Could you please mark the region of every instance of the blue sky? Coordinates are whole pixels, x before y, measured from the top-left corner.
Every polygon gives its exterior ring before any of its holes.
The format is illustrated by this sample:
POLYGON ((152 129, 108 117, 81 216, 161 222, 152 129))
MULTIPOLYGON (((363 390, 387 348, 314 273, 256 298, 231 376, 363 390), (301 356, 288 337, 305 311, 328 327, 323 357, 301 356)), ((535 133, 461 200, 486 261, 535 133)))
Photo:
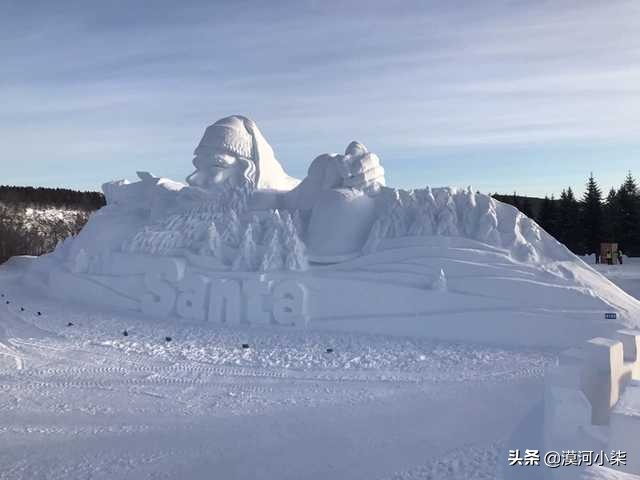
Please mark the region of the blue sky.
POLYGON ((177 2, 173 1, 39 2, 0 0, 0 183, 96 189, 105 180, 134 177, 137 169, 181 180, 191 171, 192 152, 207 124, 235 112, 255 118, 288 173, 303 177, 311 160, 320 153, 341 151, 353 138, 361 141, 382 158, 390 185, 401 187, 468 185, 485 192, 516 190, 533 196, 556 193, 569 184, 580 192, 591 170, 605 190, 621 183, 628 169, 640 174, 640 1, 407 1, 177 2))

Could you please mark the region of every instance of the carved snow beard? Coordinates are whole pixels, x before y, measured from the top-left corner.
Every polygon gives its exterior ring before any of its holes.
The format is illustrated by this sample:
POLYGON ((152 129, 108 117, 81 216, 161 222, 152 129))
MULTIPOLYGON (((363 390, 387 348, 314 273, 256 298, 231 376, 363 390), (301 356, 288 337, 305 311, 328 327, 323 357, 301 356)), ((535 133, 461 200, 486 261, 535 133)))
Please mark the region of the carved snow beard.
POLYGON ((198 168, 185 179, 189 185, 202 188, 209 190, 222 188, 235 187, 246 185, 254 188, 257 183, 257 170, 254 162, 247 158, 238 156, 235 163, 227 167, 220 168, 218 175, 224 176, 224 172, 228 171, 225 178, 220 181, 212 181, 213 177, 204 169, 198 168))

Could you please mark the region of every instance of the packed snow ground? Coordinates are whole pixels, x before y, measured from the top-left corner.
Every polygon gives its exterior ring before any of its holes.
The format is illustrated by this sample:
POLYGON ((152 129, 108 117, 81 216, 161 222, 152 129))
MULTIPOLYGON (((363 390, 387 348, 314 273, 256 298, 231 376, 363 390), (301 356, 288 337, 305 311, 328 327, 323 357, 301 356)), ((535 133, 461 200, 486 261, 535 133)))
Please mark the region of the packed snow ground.
POLYGON ((636 298, 640 298, 640 258, 636 257, 632 258, 624 257, 624 265, 609 265, 605 264, 591 265, 593 267, 625 291, 636 298))
POLYGON ((95 312, 31 296, 12 282, 11 275, 4 272, 0 288, 3 295, 1 309, 0 465, 2 479, 143 478, 368 478, 494 478, 497 459, 504 454, 502 444, 520 418, 540 399, 542 369, 556 358, 551 353, 410 340, 379 336, 296 332, 272 329, 203 327, 95 312))
MULTIPOLYGON (((15 273, 5 267, 0 274, 0 409, 0 479, 136 479, 209 478, 232 479, 494 479, 502 472, 513 473, 504 468, 515 430, 540 403, 544 367, 557 361, 554 351, 501 348, 362 334, 294 331, 274 328, 199 326, 170 319, 157 321, 65 304, 34 295, 15 282, 15 273)), ((613 280, 640 281, 640 264, 631 262, 622 267, 598 267, 613 280)))

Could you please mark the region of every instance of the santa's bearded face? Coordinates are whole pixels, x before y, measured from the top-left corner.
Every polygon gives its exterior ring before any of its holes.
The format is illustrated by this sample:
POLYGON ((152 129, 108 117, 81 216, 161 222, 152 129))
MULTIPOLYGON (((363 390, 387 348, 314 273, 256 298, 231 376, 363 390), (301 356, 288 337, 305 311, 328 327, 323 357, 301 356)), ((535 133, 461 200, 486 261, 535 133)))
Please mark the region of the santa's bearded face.
POLYGON ((224 183, 231 182, 236 183, 239 181, 242 174, 241 162, 239 162, 237 157, 224 151, 219 150, 217 151, 200 153, 194 158, 193 163, 196 167, 196 171, 187 178, 187 182, 192 186, 197 186, 201 188, 211 189, 224 183))

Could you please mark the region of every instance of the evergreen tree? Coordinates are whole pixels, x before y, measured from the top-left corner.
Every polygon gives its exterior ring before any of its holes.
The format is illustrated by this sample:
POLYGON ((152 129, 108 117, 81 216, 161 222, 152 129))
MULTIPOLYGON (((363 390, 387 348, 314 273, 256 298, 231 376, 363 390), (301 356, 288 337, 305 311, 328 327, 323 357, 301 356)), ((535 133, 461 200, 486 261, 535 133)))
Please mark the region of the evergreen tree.
POLYGON ((485 243, 496 246, 501 245, 501 241, 500 234, 498 230, 498 220, 496 210, 496 201, 492 198, 487 199, 479 196, 479 200, 477 203, 479 211, 477 226, 474 237, 478 240, 485 243))
POLYGON ((516 192, 514 191, 510 202, 507 203, 509 203, 513 206, 517 208, 519 210, 521 210, 521 204, 518 196, 516 192))
POLYGON ((586 190, 582 200, 582 223, 584 234, 584 245, 587 254, 598 252, 600 248, 600 244, 603 240, 604 231, 603 220, 602 193, 592 173, 591 173, 587 182, 586 190))
POLYGON ((261 271, 276 271, 284 269, 283 246, 281 242, 281 237, 279 229, 275 229, 272 233, 266 250, 261 263, 260 268, 261 271))
POLYGON ((226 227, 223 232, 222 237, 225 243, 230 246, 236 247, 240 242, 240 230, 241 226, 237 215, 235 211, 231 210, 227 216, 226 221, 226 227))
POLYGON ((408 235, 413 236, 424 236, 433 235, 434 231, 434 224, 435 220, 433 215, 432 206, 427 204, 423 204, 418 207, 414 220, 409 228, 408 235))
POLYGON ((262 237, 264 242, 268 243, 271 239, 275 231, 283 229, 283 221, 282 216, 279 210, 275 209, 269 212, 269 216, 265 219, 262 237))
POLYGON ((532 208, 531 203, 528 197, 523 197, 520 206, 519 210, 525 215, 530 218, 534 219, 534 214, 532 208))
POLYGON ((624 253, 631 255, 635 255, 640 253, 640 199, 637 185, 630 171, 624 182, 618 191, 617 200, 618 213, 616 234, 618 242, 624 253))
POLYGON ((558 214, 556 206, 556 202, 552 194, 551 198, 545 196, 541 206, 538 218, 538 223, 546 232, 555 237, 558 237, 558 214))
POLYGON ((447 279, 445 273, 443 269, 440 269, 440 271, 438 275, 433 282, 431 286, 431 289, 436 291, 440 291, 442 292, 447 290, 447 279))
POLYGON ((400 197, 398 190, 394 190, 394 195, 389 212, 389 228, 387 233, 390 238, 394 238, 404 236, 407 234, 408 226, 407 211, 400 197))
POLYGON ((614 242, 618 233, 618 218, 619 214, 618 207, 618 196, 617 191, 613 188, 611 188, 607 196, 604 207, 605 218, 604 223, 604 241, 609 242, 614 242))
POLYGON ((558 240, 565 244, 573 253, 582 253, 581 242, 582 238, 580 224, 580 207, 575 197, 571 188, 562 191, 559 206, 558 240))
POLYGON ((286 269, 293 271, 306 270, 308 265, 304 243, 300 239, 297 233, 295 225, 291 215, 288 215, 285 219, 283 231, 285 252, 284 264, 286 269))
POLYGON ((257 262, 256 243, 254 237, 253 225, 250 223, 245 230, 238 254, 232 266, 233 270, 238 271, 254 271, 257 267, 257 262))
POLYGON ((218 231, 214 222, 211 222, 207 230, 206 240, 203 245, 201 253, 206 254, 220 258, 222 257, 222 239, 218 231))
POLYGON ((439 198, 438 203, 441 205, 436 214, 436 227, 435 231, 436 235, 449 236, 456 236, 460 234, 457 226, 458 221, 455 204, 450 193, 443 193, 439 198))

